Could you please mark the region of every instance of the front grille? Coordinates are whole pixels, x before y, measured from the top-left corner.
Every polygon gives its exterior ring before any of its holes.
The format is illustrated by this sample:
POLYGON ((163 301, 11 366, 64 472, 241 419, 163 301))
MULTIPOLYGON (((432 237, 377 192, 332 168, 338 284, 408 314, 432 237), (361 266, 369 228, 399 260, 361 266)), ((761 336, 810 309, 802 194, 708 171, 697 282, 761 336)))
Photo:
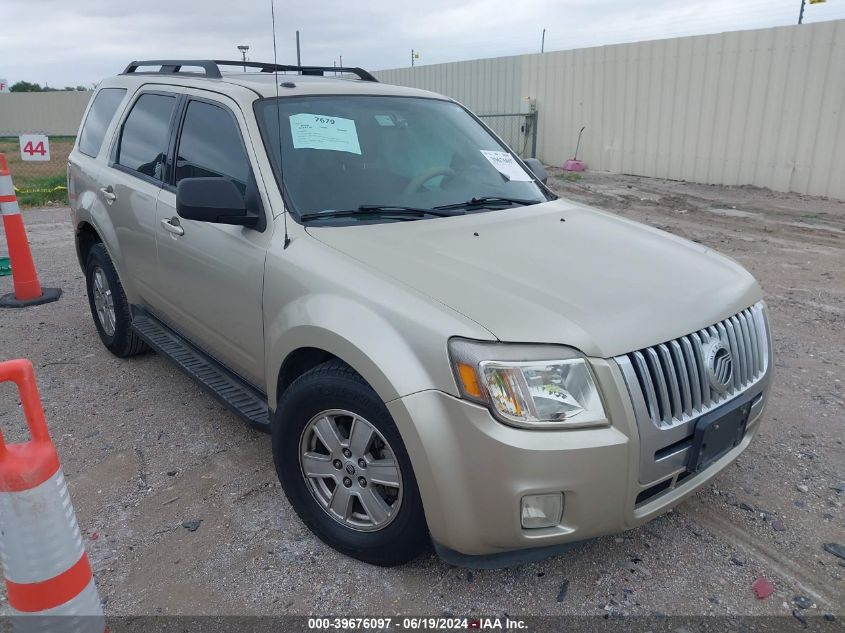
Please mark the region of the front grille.
POLYGON ((758 303, 719 323, 670 341, 624 355, 632 365, 651 421, 659 428, 671 427, 699 416, 736 396, 761 378, 766 372, 768 360, 768 339, 762 303, 758 303), (733 363, 733 377, 725 390, 716 390, 711 385, 705 365, 704 349, 712 339, 719 339, 730 350, 733 363))

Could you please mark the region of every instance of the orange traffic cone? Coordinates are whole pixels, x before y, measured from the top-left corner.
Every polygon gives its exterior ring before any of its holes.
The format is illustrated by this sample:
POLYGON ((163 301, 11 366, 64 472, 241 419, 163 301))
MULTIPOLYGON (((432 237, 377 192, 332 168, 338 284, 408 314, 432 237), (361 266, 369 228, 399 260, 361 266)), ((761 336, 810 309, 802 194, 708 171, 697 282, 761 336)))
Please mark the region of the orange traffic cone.
POLYGON ((4 154, 0 153, 0 206, 12 270, 14 293, 0 297, 0 307, 23 307, 56 301, 61 295, 61 288, 41 288, 25 231, 8 165, 4 154))
POLYGON ((6 444, 0 434, 0 554, 7 591, 8 602, 15 615, 36 616, 16 619, 20 625, 14 628, 33 631, 54 630, 104 633, 105 621, 101 604, 55 448, 49 436, 31 364, 28 360, 12 360, 0 363, 0 382, 12 381, 17 384, 31 440, 20 444, 6 444))

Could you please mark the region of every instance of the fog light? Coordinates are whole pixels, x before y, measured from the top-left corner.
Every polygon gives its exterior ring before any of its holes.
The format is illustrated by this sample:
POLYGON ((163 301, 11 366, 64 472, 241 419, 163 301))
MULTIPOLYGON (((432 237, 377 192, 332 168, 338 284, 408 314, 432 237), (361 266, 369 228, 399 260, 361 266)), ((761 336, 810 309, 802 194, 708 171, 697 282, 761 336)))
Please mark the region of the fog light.
POLYGON ((552 527, 560 523, 562 517, 563 503, 563 496, 560 492, 551 494, 529 495, 522 498, 521 505, 521 523, 523 528, 534 529, 552 527))

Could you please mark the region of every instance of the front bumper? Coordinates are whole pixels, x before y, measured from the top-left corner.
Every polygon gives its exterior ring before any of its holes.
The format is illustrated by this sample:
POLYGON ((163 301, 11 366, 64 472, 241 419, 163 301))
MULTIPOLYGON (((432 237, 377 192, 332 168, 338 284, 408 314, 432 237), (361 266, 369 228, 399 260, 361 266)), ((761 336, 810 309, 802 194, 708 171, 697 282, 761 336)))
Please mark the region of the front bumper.
POLYGON ((739 445, 702 472, 685 475, 683 466, 655 481, 641 482, 640 439, 636 417, 620 366, 614 360, 591 360, 610 422, 607 427, 549 431, 524 430, 503 425, 492 417, 487 409, 438 391, 422 391, 391 402, 387 405, 402 434, 413 464, 432 538, 440 554, 458 564, 471 565, 475 556, 482 566, 499 566, 555 554, 565 544, 631 529, 665 512, 715 476, 747 447, 757 430, 769 387, 769 373, 752 388, 761 394, 749 417, 746 435, 739 445), (562 520, 556 527, 525 530, 520 523, 520 501, 524 495, 563 492, 564 508, 562 520), (644 493, 664 486, 646 500, 644 493))

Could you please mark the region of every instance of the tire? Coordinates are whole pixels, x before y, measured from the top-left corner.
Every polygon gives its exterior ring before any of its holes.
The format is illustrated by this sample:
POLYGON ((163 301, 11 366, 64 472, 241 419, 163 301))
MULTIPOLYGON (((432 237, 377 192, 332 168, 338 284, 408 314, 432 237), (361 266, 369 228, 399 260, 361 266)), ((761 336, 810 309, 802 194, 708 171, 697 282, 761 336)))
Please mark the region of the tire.
POLYGON ((90 249, 86 264, 86 285, 90 308, 97 331, 104 346, 116 356, 123 358, 143 353, 149 349, 147 345, 131 328, 131 315, 123 288, 111 259, 103 243, 97 243, 90 249), (97 299, 107 293, 113 309, 113 325, 109 317, 101 317, 98 313, 97 299))
MULTIPOLYGON (((346 555, 374 565, 391 566, 403 564, 415 558, 430 545, 422 504, 410 460, 397 428, 384 404, 360 375, 340 361, 332 360, 315 367, 298 378, 286 389, 279 402, 272 425, 272 443, 275 466, 286 496, 301 519, 322 541, 346 555), (323 434, 316 431, 313 420, 321 420, 327 411, 333 417, 333 428, 341 432, 350 412, 358 419, 350 424, 360 424, 359 431, 374 429, 367 452, 358 451, 370 469, 359 467, 349 478, 354 484, 346 493, 342 487, 350 466, 360 465, 360 457, 330 451, 322 468, 335 468, 337 479, 333 484, 331 478, 305 477, 305 459, 318 453, 305 453, 303 447, 313 437, 321 438, 323 434), (320 499, 322 492, 331 495, 332 503, 337 493, 352 495, 350 518, 344 521, 336 518, 320 499), (374 494, 387 501, 382 509, 392 500, 391 512, 380 527, 365 509, 364 498, 371 505, 374 494), (377 478, 379 464, 398 469, 399 488, 389 488, 365 478, 370 476, 377 478), (348 524, 357 521, 359 525, 355 527, 348 524), (341 459, 344 466, 336 468, 341 459)), ((350 430, 344 450, 356 447, 350 430)), ((314 450, 326 450, 327 445, 317 441, 314 450)))

